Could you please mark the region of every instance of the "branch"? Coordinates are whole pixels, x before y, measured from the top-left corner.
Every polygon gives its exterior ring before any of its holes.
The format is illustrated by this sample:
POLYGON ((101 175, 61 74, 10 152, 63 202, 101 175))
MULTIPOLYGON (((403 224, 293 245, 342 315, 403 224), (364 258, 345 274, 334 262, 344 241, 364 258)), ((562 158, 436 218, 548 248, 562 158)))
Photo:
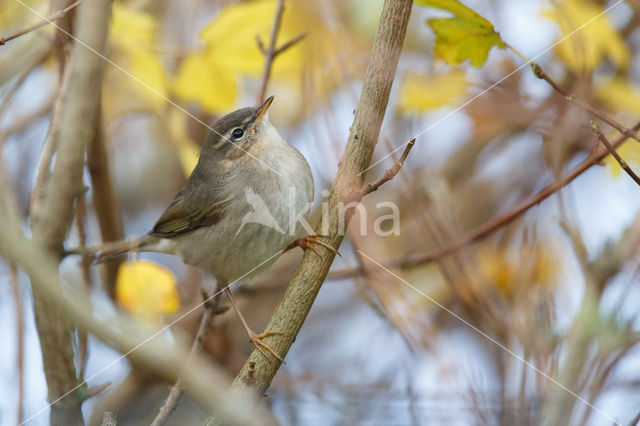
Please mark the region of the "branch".
MULTIPOLYGON (((61 91, 53 113, 51 129, 47 137, 46 146, 56 150, 56 160, 51 176, 38 182, 39 186, 33 189, 37 203, 31 213, 31 224, 34 241, 58 258, 65 238, 73 219, 74 201, 81 189, 84 161, 85 145, 92 139, 97 115, 102 81, 103 60, 77 41, 72 47, 68 65, 65 69, 61 91)), ((48 389, 48 399, 52 404, 50 415, 50 424, 83 424, 81 409, 82 399, 77 391, 63 400, 59 398, 76 385, 77 381, 71 335, 69 325, 58 313, 36 283, 36 275, 30 275, 33 287, 34 310, 48 389)), ((104 50, 111 4, 111 0, 95 0, 90 3, 82 3, 78 9, 77 38, 99 52, 104 50)), ((62 294, 62 286, 50 286, 50 291, 62 294)))
POLYGON ((67 7, 58 11, 49 17, 40 22, 15 33, 0 38, 0 46, 5 45, 7 42, 52 23, 65 17, 66 14, 80 4, 83 0, 78 0, 67 7))
MULTIPOLYGON (((353 199, 353 195, 362 191, 364 176, 363 172, 369 165, 378 139, 406 30, 412 4, 411 0, 385 0, 363 84, 362 90, 347 144, 339 165, 337 177, 328 200, 328 209, 317 232, 329 235, 325 241, 332 247, 339 248, 344 236, 341 232, 341 224, 348 223, 353 214, 344 215, 341 205, 344 200, 353 199)), ((283 334, 266 337, 270 346, 284 357, 293 343, 316 297, 334 259, 335 253, 325 248, 320 247, 321 256, 309 250, 305 251, 302 261, 266 328, 283 334)), ((242 390, 250 383, 256 386, 258 394, 264 394, 282 363, 274 357, 266 358, 258 351, 254 350, 236 378, 230 391, 232 395, 242 390)), ((212 417, 207 423, 213 423, 217 420, 212 417)))
POLYGON ((375 181, 362 188, 360 196, 360 199, 365 195, 375 191, 381 186, 385 183, 394 178, 398 173, 402 167, 409 153, 413 147, 415 143, 415 138, 412 138, 405 148, 399 160, 389 169, 385 173, 382 177, 375 181))
POLYGON ((280 54, 303 39, 306 35, 306 32, 305 32, 285 43, 281 46, 276 48, 276 43, 277 37, 281 24, 284 11, 284 0, 278 0, 275 16, 271 32, 269 44, 268 48, 265 47, 259 36, 256 36, 258 47, 265 57, 265 64, 263 70, 261 81, 261 85, 258 93, 257 102, 258 105, 263 104, 265 97, 267 84, 269 80, 274 59, 280 54))
POLYGON ((640 179, 628 165, 621 157, 602 132, 598 125, 595 123, 591 123, 591 128, 594 133, 609 152, 619 164, 622 168, 636 183, 636 184, 640 185, 640 179))
MULTIPOLYGON (((99 116, 96 127, 97 131, 87 150, 87 167, 90 175, 93 194, 92 198, 94 210, 97 217, 103 242, 112 242, 124 239, 121 212, 112 181, 112 173, 101 119, 99 116)), ((118 269, 124 258, 117 258, 105 263, 103 268, 104 274, 104 287, 111 298, 115 300, 115 285, 118 269)))
POLYGON ((587 103, 577 98, 565 90, 545 73, 538 64, 532 62, 531 64, 533 72, 536 77, 544 80, 550 84, 553 89, 565 97, 566 100, 574 104, 587 111, 592 115, 602 121, 608 124, 623 134, 639 142, 640 142, 640 138, 637 134, 637 131, 632 131, 631 129, 627 128, 598 110, 587 103))

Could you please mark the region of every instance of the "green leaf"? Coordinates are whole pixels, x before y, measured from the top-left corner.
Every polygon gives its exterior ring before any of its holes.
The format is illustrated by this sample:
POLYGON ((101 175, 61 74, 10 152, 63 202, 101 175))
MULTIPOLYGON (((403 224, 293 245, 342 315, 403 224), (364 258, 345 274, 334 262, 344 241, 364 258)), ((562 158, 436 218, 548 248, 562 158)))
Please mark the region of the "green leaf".
POLYGON ((451 18, 435 18, 425 21, 433 30, 436 36, 435 54, 451 65, 458 65, 467 60, 474 66, 478 67, 484 64, 491 48, 495 46, 505 49, 506 45, 495 30, 493 24, 457 0, 414 0, 419 5, 441 9, 451 12, 455 16, 451 18))

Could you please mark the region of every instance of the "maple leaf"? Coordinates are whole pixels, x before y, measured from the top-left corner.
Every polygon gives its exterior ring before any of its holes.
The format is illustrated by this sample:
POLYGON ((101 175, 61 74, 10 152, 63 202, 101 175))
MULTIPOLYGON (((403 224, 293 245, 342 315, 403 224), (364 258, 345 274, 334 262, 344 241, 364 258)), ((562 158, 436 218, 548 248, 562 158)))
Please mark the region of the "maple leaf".
POLYGON ((451 12, 454 16, 450 18, 433 18, 426 21, 433 30, 436 36, 434 53, 448 64, 456 66, 467 60, 474 66, 478 67, 484 64, 492 47, 505 48, 506 45, 495 30, 493 24, 457 0, 414 0, 419 5, 441 9, 451 12))

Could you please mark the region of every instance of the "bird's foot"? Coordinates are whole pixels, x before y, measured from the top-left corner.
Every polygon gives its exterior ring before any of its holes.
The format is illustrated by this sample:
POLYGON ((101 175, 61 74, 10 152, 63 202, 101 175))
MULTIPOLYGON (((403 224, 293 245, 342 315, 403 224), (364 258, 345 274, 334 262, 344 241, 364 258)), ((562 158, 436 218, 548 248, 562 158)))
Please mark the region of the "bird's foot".
POLYGON ((302 248, 303 250, 310 249, 320 257, 320 252, 311 244, 316 244, 322 246, 336 254, 341 257, 342 257, 338 250, 326 243, 317 238, 325 237, 326 238, 330 236, 322 234, 314 234, 305 237, 299 238, 292 242, 285 250, 285 252, 296 247, 302 248))
POLYGON ((277 335, 281 335, 284 333, 278 332, 266 332, 258 334, 247 328, 247 333, 250 340, 256 349, 260 351, 267 359, 268 357, 267 350, 276 358, 280 361, 284 362, 283 358, 278 355, 268 344, 262 341, 262 339, 268 336, 277 335))

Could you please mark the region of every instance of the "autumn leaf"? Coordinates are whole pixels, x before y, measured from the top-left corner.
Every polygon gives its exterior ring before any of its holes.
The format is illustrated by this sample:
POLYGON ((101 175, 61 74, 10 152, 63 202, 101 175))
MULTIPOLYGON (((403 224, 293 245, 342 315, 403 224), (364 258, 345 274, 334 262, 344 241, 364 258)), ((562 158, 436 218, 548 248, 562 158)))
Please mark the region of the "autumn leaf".
POLYGON ((135 316, 143 319, 152 321, 161 315, 175 312, 180 308, 180 303, 174 275, 167 269, 153 262, 137 260, 125 262, 119 267, 116 283, 116 299, 121 306, 129 311, 135 316))
POLYGON ((433 30, 436 36, 435 45, 435 54, 449 64, 456 66, 467 60, 474 66, 478 67, 484 64, 492 47, 505 48, 506 45, 495 30, 493 24, 457 0, 414 0, 419 5, 446 10, 454 15, 452 18, 433 18, 426 21, 433 30))
MULTIPOLYGON (((121 98, 131 97, 130 90, 134 90, 146 105, 157 108, 165 105, 168 92, 168 79, 163 65, 157 50, 157 19, 150 14, 136 10, 119 2, 115 2, 113 8, 113 17, 110 30, 110 40, 113 46, 112 58, 117 64, 135 77, 134 79, 118 70, 111 67, 108 71, 107 79, 113 83, 108 86, 126 92, 121 98), (120 81, 117 85, 114 80, 120 81)), ((110 90, 105 90, 106 96, 111 96, 110 90)), ((119 94, 114 94, 116 99, 119 94)))
POLYGON ((414 73, 410 73, 403 78, 400 90, 400 98, 398 104, 399 111, 407 112, 422 112, 431 110, 450 105, 460 99, 467 93, 468 87, 466 79, 466 75, 464 71, 455 69, 438 75, 433 75, 425 76, 414 73))
POLYGON ((556 53, 567 65, 573 72, 589 72, 593 70, 606 58, 610 59, 617 67, 626 68, 630 60, 630 53, 624 41, 607 15, 602 13, 602 7, 589 0, 565 0, 554 3, 554 8, 544 12, 543 16, 556 22, 565 38, 556 46, 556 53))

